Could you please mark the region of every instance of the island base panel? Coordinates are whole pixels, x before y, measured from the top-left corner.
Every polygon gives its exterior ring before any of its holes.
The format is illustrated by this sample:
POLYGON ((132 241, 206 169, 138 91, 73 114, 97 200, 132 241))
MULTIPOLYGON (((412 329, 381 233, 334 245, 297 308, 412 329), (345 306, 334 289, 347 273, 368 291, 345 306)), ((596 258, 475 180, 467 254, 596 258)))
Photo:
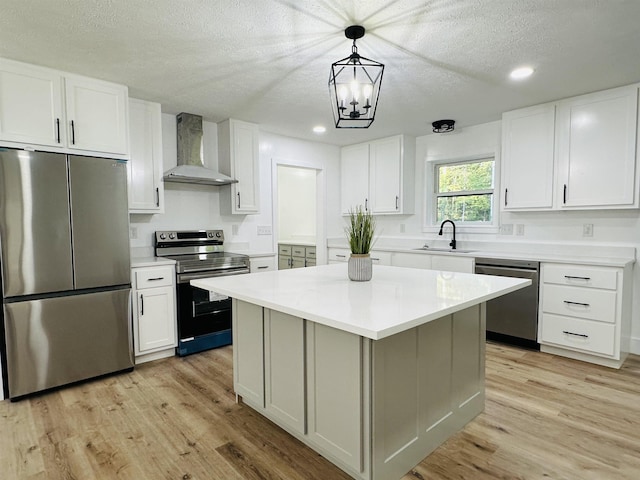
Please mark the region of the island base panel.
POLYGON ((234 328, 239 327, 238 342, 234 342, 234 370, 238 360, 242 369, 253 368, 261 372, 245 376, 255 381, 262 377, 267 385, 272 378, 286 378, 287 372, 270 372, 265 370, 276 368, 296 371, 295 377, 300 378, 298 368, 288 365, 286 361, 266 362, 274 349, 286 349, 300 358, 302 346, 304 353, 305 385, 296 384, 294 405, 301 405, 299 395, 303 394, 306 424, 293 423, 271 408, 258 382, 250 389, 237 382, 233 385, 245 404, 253 408, 322 455, 354 478, 365 480, 398 480, 452 435, 461 429, 484 409, 485 314, 484 303, 427 323, 420 326, 377 341, 294 317, 273 316, 268 309, 237 301, 238 308, 234 308, 234 328), (269 334, 276 331, 268 324, 279 318, 278 337, 269 334), (291 342, 301 338, 301 327, 304 332, 303 345, 292 347, 291 342), (256 333, 263 336, 262 347, 256 344, 256 333), (252 352, 245 357, 243 348, 251 348, 252 352), (285 343, 278 345, 278 338, 283 338, 285 343), (260 390, 263 396, 253 395, 260 390), (245 338, 252 343, 243 344, 245 338), (264 355, 256 355, 256 349, 264 355))

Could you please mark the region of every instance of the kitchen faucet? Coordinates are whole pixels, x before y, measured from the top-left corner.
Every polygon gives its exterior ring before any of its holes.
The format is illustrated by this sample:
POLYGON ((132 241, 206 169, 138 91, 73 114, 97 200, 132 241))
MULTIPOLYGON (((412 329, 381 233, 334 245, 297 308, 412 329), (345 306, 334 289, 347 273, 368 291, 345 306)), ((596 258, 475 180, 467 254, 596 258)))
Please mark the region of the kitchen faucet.
POLYGON ((455 234, 456 228, 455 224, 452 220, 448 219, 442 222, 438 235, 443 235, 443 226, 447 223, 451 223, 451 224, 453 228, 453 236, 451 241, 449 245, 450 245, 452 249, 456 249, 456 241, 455 234))

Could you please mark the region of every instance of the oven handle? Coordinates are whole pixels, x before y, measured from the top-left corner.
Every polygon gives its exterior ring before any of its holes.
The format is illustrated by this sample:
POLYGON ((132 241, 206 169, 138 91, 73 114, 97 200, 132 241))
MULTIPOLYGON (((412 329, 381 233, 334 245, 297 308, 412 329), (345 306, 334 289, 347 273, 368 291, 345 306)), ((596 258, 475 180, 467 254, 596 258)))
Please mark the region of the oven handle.
POLYGON ((220 272, 213 271, 193 273, 187 274, 177 274, 177 283, 187 283, 191 280, 196 279, 217 277, 243 274, 247 274, 251 271, 247 268, 243 268, 230 271, 232 270, 227 270, 220 272))

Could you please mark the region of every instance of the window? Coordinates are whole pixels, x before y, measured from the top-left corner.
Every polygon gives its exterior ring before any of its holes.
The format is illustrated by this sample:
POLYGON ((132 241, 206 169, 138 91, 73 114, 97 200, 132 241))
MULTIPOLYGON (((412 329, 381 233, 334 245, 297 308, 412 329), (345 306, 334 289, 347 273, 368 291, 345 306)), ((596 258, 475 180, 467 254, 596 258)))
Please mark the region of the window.
POLYGON ((442 163, 434 165, 434 199, 433 203, 435 210, 433 218, 439 223, 446 219, 468 224, 486 225, 493 223, 494 167, 494 158, 486 158, 456 163, 442 163))

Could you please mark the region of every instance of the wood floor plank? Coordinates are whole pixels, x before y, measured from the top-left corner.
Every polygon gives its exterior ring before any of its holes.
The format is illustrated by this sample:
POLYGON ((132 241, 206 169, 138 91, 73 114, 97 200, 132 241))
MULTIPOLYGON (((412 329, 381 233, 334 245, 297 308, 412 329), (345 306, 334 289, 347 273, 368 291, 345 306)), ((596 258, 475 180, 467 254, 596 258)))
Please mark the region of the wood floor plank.
MULTIPOLYGON (((15 402, 0 402, 0 478, 14 480, 69 479, 298 480, 347 480, 350 476, 251 409, 236 402, 232 386, 232 347, 226 347, 182 358, 175 357, 139 365, 132 373, 103 378, 15 402)), ((487 479, 634 480, 640 477, 640 357, 631 355, 619 371, 538 352, 488 342, 486 368, 487 398, 484 412, 404 476, 402 480, 482 480, 487 479)))

